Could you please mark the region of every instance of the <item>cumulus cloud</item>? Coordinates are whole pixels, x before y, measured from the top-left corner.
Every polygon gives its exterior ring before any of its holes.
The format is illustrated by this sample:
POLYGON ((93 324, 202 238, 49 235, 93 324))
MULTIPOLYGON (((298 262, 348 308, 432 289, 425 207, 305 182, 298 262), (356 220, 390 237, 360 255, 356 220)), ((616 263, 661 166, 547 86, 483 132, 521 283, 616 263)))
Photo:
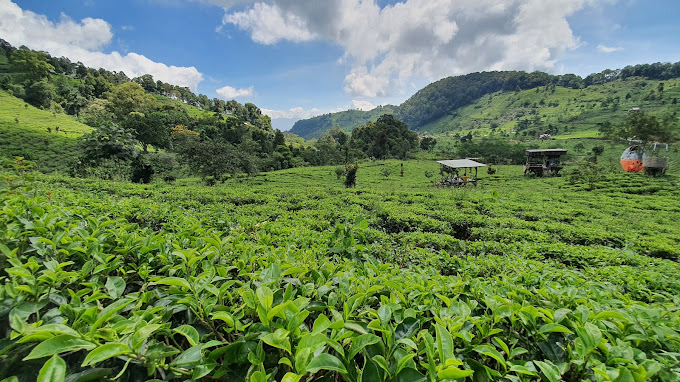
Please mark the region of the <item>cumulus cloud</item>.
POLYGON ((21 9, 18 5, 8 0, 0 0, 0 36, 15 46, 25 45, 32 49, 43 50, 54 56, 64 56, 73 61, 81 61, 85 66, 123 72, 130 77, 136 77, 145 74, 151 74, 155 79, 181 86, 187 86, 194 92, 204 76, 194 67, 179 67, 153 61, 138 53, 130 53, 123 55, 117 52, 105 53, 101 51, 111 43, 113 35, 110 24, 101 19, 86 18, 77 23, 63 13, 58 22, 53 22, 43 15, 21 9))
POLYGON ((255 3, 253 8, 247 11, 224 15, 223 23, 229 23, 237 25, 244 29, 248 29, 254 25, 258 27, 251 29, 251 36, 254 41, 264 44, 272 44, 284 38, 295 42, 310 40, 315 37, 313 33, 309 31, 304 20, 300 17, 292 13, 283 14, 278 6, 261 3, 255 3))
POLYGON ((226 10, 222 26, 232 25, 249 33, 254 41, 264 44, 273 44, 284 40, 296 42, 316 40, 328 41, 343 47, 344 55, 340 61, 350 66, 345 81, 345 89, 350 95, 366 97, 386 96, 413 78, 425 78, 429 80, 481 70, 553 70, 562 52, 579 47, 580 41, 573 33, 567 18, 586 7, 613 0, 431 0, 402 0, 392 5, 380 6, 376 0, 199 0, 204 2, 221 3, 226 10), (230 7, 237 2, 241 5, 238 9, 230 7))
POLYGON ((609 47, 601 44, 597 46, 597 50, 603 53, 611 53, 619 51, 621 51, 624 49, 621 47, 609 47))
POLYGON ((334 108, 330 108, 318 109, 320 108, 305 109, 302 107, 295 107, 288 110, 275 110, 263 108, 261 109, 263 113, 271 117, 272 120, 279 119, 292 119, 297 120, 310 118, 324 114, 338 112, 353 109, 368 111, 377 107, 370 102, 365 100, 352 100, 350 104, 344 105, 334 108))
POLYGON ((295 107, 288 110, 274 110, 263 108, 261 109, 263 113, 269 116, 272 120, 277 119, 305 119, 324 114, 322 110, 315 108, 306 110, 301 107, 295 107))
POLYGON ((355 109, 366 111, 369 111, 377 107, 370 102, 365 100, 352 100, 352 104, 355 109))
POLYGON ((216 90, 217 94, 221 96, 224 99, 229 100, 240 97, 250 97, 254 95, 254 87, 245 88, 237 89, 233 87, 229 86, 225 86, 216 90))

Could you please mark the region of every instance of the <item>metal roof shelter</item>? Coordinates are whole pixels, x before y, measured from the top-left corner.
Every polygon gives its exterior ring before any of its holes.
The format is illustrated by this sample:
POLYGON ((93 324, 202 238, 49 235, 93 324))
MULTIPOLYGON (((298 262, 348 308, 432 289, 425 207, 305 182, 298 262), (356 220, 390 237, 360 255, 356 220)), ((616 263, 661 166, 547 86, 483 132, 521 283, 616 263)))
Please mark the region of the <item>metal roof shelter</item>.
POLYGON ((437 185, 446 186, 452 186, 459 187, 470 183, 476 186, 477 180, 477 169, 480 167, 485 167, 488 165, 469 159, 460 159, 456 160, 446 160, 438 161, 441 165, 453 169, 451 172, 447 171, 447 172, 455 174, 455 177, 448 179, 444 179, 437 185), (461 179, 458 175, 457 169, 465 169, 465 173, 461 179), (467 170, 474 168, 475 170, 475 174, 472 178, 472 171, 470 171, 470 179, 467 175, 467 170))
POLYGON ((485 167, 488 165, 481 163, 477 162, 473 160, 467 159, 460 159, 456 160, 444 160, 437 162, 445 166, 457 169, 460 168, 472 168, 485 167))

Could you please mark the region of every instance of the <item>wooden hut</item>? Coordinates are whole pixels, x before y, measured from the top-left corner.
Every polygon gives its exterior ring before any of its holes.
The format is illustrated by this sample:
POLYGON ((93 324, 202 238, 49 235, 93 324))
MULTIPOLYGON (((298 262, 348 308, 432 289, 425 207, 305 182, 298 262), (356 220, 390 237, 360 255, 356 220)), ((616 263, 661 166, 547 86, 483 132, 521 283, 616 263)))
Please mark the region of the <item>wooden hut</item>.
POLYGON ((528 157, 524 169, 524 174, 533 173, 537 176, 549 175, 558 176, 560 171, 563 167, 560 162, 560 157, 568 152, 564 149, 530 149, 525 151, 525 155, 528 157))
POLYGON ((485 167, 488 165, 477 162, 471 159, 458 159, 456 160, 446 160, 438 161, 442 168, 443 179, 436 185, 443 186, 463 186, 468 184, 472 184, 476 186, 478 178, 477 177, 479 167, 485 167))

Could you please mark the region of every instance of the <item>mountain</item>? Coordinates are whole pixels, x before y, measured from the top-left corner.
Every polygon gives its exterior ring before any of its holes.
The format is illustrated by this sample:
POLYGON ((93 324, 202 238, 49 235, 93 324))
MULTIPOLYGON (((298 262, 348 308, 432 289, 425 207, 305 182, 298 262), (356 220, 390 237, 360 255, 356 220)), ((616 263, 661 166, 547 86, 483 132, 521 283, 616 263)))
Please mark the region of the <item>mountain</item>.
MULTIPOLYGON (((542 88, 549 87, 550 94, 544 94, 535 101, 537 110, 531 110, 532 115, 524 115, 530 110, 515 110, 519 113, 497 111, 497 115, 503 115, 504 121, 488 121, 488 127, 502 123, 519 123, 530 116, 535 120, 534 112, 538 113, 543 121, 561 128, 569 121, 564 117, 557 119, 548 119, 548 113, 566 110, 565 98, 569 93, 577 102, 580 90, 588 94, 583 100, 593 101, 587 107, 599 109, 603 103, 605 109, 614 114, 618 109, 611 105, 617 104, 622 107, 629 103, 650 102, 648 106, 657 109, 669 109, 656 97, 648 97, 651 87, 647 87, 647 94, 639 94, 639 88, 654 84, 658 87, 661 82, 680 77, 680 62, 672 64, 667 63, 643 64, 616 70, 609 69, 582 78, 573 74, 555 75, 539 72, 528 73, 520 71, 490 72, 473 73, 461 76, 448 77, 426 86, 400 105, 390 107, 395 117, 407 123, 412 130, 427 132, 444 132, 459 129, 468 122, 461 119, 460 109, 473 105, 484 108, 481 100, 486 97, 520 95, 513 99, 513 104, 504 104, 514 111, 517 105, 533 106, 535 96, 526 96, 530 91, 540 92, 542 88), (554 105, 561 102, 563 107, 540 113, 544 105, 554 105), (621 85, 608 88, 603 85, 617 82, 621 85), (632 91, 630 97, 621 99, 632 91), (633 98, 633 94, 638 94, 637 98, 633 98)), ((291 131, 307 139, 321 136, 335 124, 348 131, 378 117, 382 111, 375 109, 367 112, 354 110, 330 114, 297 122, 291 131)), ((569 110, 570 120, 590 109, 579 110, 569 110)), ((593 113, 587 113, 581 123, 591 123, 587 116, 593 113)), ((608 120, 605 112, 598 121, 608 120)), ((499 102, 493 107, 501 107, 499 102)))
POLYGON ((323 136, 325 132, 334 126, 338 126, 348 132, 352 131, 355 127, 376 121, 382 114, 393 114, 397 108, 392 105, 387 105, 383 106, 379 106, 369 111, 351 110, 335 113, 326 114, 308 119, 297 121, 290 130, 290 132, 306 139, 317 139, 323 136))

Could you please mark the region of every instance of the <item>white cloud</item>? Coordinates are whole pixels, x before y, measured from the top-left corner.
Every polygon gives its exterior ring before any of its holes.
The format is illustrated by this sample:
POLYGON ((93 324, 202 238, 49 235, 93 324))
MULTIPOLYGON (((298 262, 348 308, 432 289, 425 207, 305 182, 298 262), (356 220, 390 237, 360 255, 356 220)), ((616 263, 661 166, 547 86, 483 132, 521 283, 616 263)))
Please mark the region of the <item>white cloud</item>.
MULTIPOLYGON (((295 107, 288 110, 274 110, 262 108, 262 112, 267 115, 272 119, 305 119, 324 114, 322 110, 315 108, 306 110, 301 107, 295 107)), ((332 111, 326 111, 327 113, 332 111)))
POLYGON ((250 97, 254 95, 254 87, 245 88, 237 89, 233 87, 229 86, 225 86, 216 90, 217 94, 221 96, 224 100, 229 100, 240 97, 250 97))
POLYGON ((121 30, 126 31, 134 31, 135 29, 135 27, 131 25, 123 25, 121 28, 121 30))
POLYGON ((247 11, 224 15, 223 23, 229 23, 234 24, 244 29, 248 29, 254 25, 258 27, 251 29, 251 35, 253 40, 260 43, 269 45, 275 43, 281 39, 285 39, 298 42, 311 40, 315 35, 308 30, 304 20, 300 17, 292 13, 282 13, 281 9, 275 5, 270 5, 263 3, 255 3, 253 8, 247 11))
POLYGON ((611 53, 619 51, 621 51, 624 49, 621 47, 610 47, 600 44, 597 46, 597 50, 603 53, 611 53))
POLYGON ((369 111, 377 107, 370 102, 365 100, 352 100, 352 103, 355 109, 366 111, 369 111))
POLYGON ((562 52, 578 48, 580 41, 572 32, 567 18, 583 8, 601 3, 611 3, 617 0, 403 0, 395 4, 381 7, 376 0, 199 0, 204 2, 219 3, 227 10, 223 20, 223 26, 232 25, 249 32, 254 41, 264 44, 273 44, 283 40, 296 42, 319 40, 335 43, 344 49, 344 56, 338 61, 350 66, 345 81, 345 91, 352 95, 366 97, 387 96, 414 78, 438 79, 447 76, 485 70, 554 70, 562 52), (238 9, 230 9, 237 2, 242 6, 238 9))
POLYGON ((365 100, 352 100, 350 105, 349 104, 334 108, 330 108, 318 109, 320 108, 305 109, 302 107, 295 107, 288 110, 276 110, 261 108, 262 112, 272 118, 272 120, 279 119, 293 119, 297 120, 310 118, 324 114, 338 112, 353 109, 357 109, 366 111, 374 109, 376 106, 370 102, 365 100))
POLYGON ((119 52, 103 53, 102 49, 109 45, 113 37, 110 24, 101 19, 85 18, 78 23, 62 13, 59 22, 53 22, 43 15, 21 9, 18 5, 8 0, 0 0, 0 36, 15 46, 25 45, 32 49, 43 50, 54 56, 64 56, 73 61, 80 61, 86 66, 96 68, 103 68, 114 71, 122 71, 131 78, 146 74, 150 74, 157 80, 181 86, 187 86, 194 92, 204 76, 194 67, 179 67, 152 61, 144 56, 136 53, 129 53, 122 56, 119 52))

